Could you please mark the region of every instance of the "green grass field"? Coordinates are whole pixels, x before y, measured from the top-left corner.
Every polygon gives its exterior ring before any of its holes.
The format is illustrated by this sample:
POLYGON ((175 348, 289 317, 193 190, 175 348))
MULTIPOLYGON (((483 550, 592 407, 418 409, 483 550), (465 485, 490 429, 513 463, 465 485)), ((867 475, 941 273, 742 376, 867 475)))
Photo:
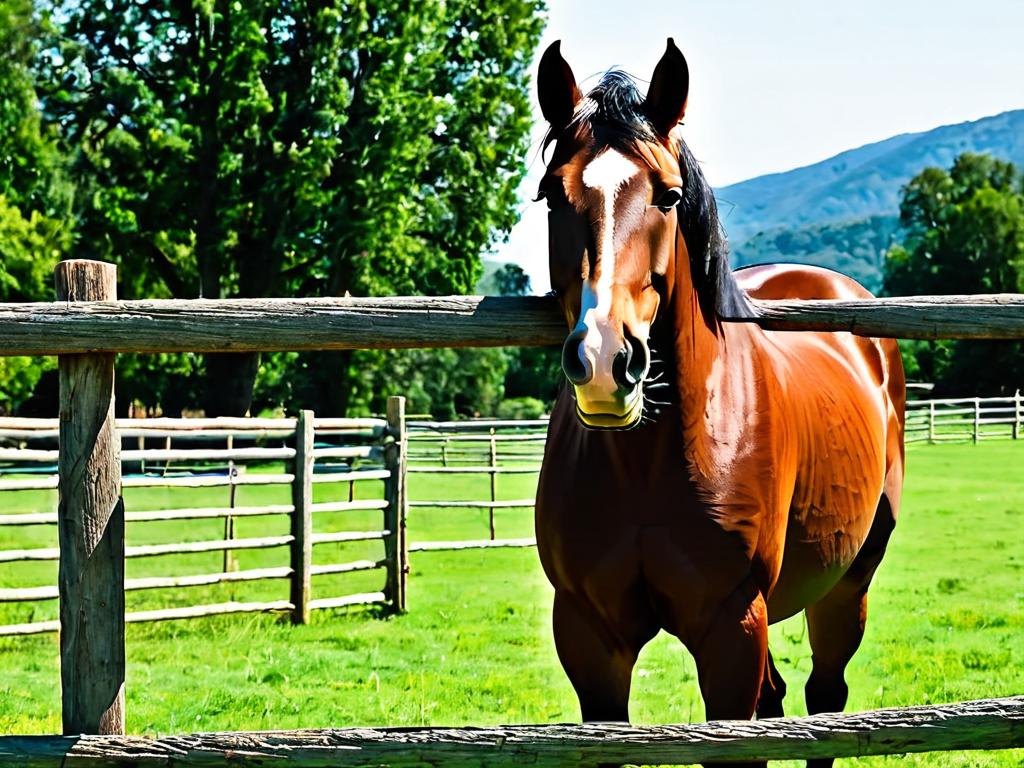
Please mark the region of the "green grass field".
MULTIPOLYGON (((371 610, 317 612, 309 626, 293 627, 277 616, 253 615, 128 626, 127 713, 130 733, 159 734, 194 731, 369 725, 478 724, 574 721, 580 718, 575 697, 556 660, 549 629, 550 591, 532 549, 413 554, 408 615, 382 619, 371 610)), ((850 709, 953 701, 1024 693, 1024 484, 1019 468, 1024 444, 1004 441, 978 445, 913 446, 909 452, 905 502, 890 550, 873 586, 866 639, 849 670, 850 709)), ((51 635, 0 640, 0 733, 43 733, 60 731, 57 639, 51 635)), ((675 640, 662 634, 645 649, 635 671, 630 715, 639 724, 703 719, 692 660, 675 640)), ((228 600, 281 599, 288 591, 284 581, 128 594, 128 610, 228 600)), ((799 617, 771 629, 772 650, 789 685, 787 713, 803 714, 802 686, 811 665, 803 621, 799 617)), ((486 512, 413 509, 409 523, 412 540, 486 537, 486 512)), ((1024 751, 867 759, 856 765, 1021 766, 1024 751)), ((412 498, 479 498, 487 494, 487 477, 413 476, 409 479, 412 498)), ((222 522, 193 521, 129 526, 129 544, 220 537, 222 522)), ((220 553, 128 561, 128 576, 218 570, 220 553)), ((127 491, 128 509, 223 503, 223 491, 127 491)), ((0 587, 42 584, 55 579, 56 563, 0 564, 0 587)), ((383 574, 374 572, 314 580, 315 597, 379 589, 383 574)), ((54 528, 0 528, 0 548, 54 545, 54 528)), ((317 530, 378 528, 379 513, 317 516, 317 530)), ((315 562, 337 562, 373 554, 380 544, 316 547, 315 562)), ((24 604, 0 605, 0 623, 56 617, 54 600, 33 610, 24 604)), ((529 511, 498 511, 498 536, 530 536, 532 523, 529 511)), ((502 476, 498 484, 501 498, 531 496, 533 476, 502 476)), ((242 568, 285 564, 284 549, 238 553, 242 568)), ((285 533, 285 519, 240 522, 237 536, 285 533)), ((243 488, 238 504, 283 501, 285 493, 243 488)), ((53 496, 23 493, 9 512, 46 508, 53 496)), ((318 500, 327 500, 346 486, 316 486, 318 500)))

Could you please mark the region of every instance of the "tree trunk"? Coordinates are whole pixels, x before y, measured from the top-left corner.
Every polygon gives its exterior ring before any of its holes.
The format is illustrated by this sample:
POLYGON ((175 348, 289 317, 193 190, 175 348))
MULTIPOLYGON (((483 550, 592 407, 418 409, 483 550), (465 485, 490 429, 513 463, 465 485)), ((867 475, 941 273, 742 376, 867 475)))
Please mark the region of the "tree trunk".
POLYGON ((352 360, 352 350, 303 353, 300 359, 299 370, 303 372, 302 378, 296 381, 295 389, 296 399, 295 407, 312 409, 316 413, 331 417, 341 417, 346 416, 351 386, 349 372, 352 360))
POLYGON ((258 371, 260 359, 259 353, 220 353, 205 355, 204 391, 203 406, 207 417, 226 416, 245 416, 252 403, 254 382, 258 371))

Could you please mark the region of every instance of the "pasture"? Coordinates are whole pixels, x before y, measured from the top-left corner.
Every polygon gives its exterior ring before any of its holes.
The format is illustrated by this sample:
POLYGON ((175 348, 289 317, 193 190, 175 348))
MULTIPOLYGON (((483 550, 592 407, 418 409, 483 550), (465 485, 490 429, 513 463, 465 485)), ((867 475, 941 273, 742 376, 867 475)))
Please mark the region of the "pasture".
MULTIPOLYGON (((139 734, 351 725, 483 724, 572 721, 580 718, 574 695, 555 657, 549 629, 550 592, 533 549, 413 553, 408 614, 379 621, 367 610, 314 612, 311 625, 294 627, 276 615, 253 615, 127 626, 128 732, 139 734)), ((874 585, 866 639, 849 670, 850 709, 942 702, 1020 693, 1024 688, 1024 485, 1019 481, 1020 444, 1012 441, 977 445, 912 446, 908 452, 907 489, 899 527, 874 585)), ((0 639, 0 733, 41 733, 61 730, 57 636, 0 639)), ((661 635, 645 650, 634 673, 633 721, 642 723, 700 720, 703 710, 690 657, 673 639, 661 635)), ((128 611, 189 602, 280 598, 288 589, 282 582, 196 588, 128 594, 128 611)), ((772 629, 771 646, 788 685, 787 714, 803 714, 802 688, 810 663, 803 623, 798 617, 772 629)), ((485 537, 486 510, 413 508, 408 521, 411 541, 485 537)), ((222 521, 192 521, 128 526, 128 545, 208 538, 222 531, 222 521)), ((489 492, 487 477, 410 476, 410 498, 482 498, 489 492)), ((223 490, 126 490, 127 509, 223 503, 223 490)), ((217 570, 221 553, 128 561, 128 576, 158 575, 164 567, 178 573, 217 570)), ((888 758, 912 765, 1019 766, 1024 753, 1008 752, 888 758)), ((40 584, 56 577, 56 563, 0 565, 0 587, 40 584)), ((318 577, 313 589, 331 595, 331 579, 353 592, 380 588, 381 572, 318 577)), ((0 530, 2 547, 53 546, 53 527, 0 530)), ((317 516, 318 531, 379 525, 379 511, 317 516)), ((532 531, 531 513, 523 510, 496 510, 499 537, 528 536, 532 531)), ((378 555, 379 542, 317 547, 315 557, 335 560, 378 555)), ((237 520, 236 536, 271 535, 286 530, 286 519, 237 520)), ((272 566, 288 559, 284 549, 236 553, 242 568, 272 566)), ((499 480, 499 499, 530 496, 534 477, 506 475, 499 480)), ((238 503, 280 503, 288 489, 239 488, 238 503)), ((52 494, 4 495, 4 504, 17 497, 15 512, 48 508, 52 494)), ((25 615, 26 606, 0 605, 2 623, 56 617, 55 600, 46 615, 25 615)), ((316 501, 334 500, 344 486, 318 485, 316 501)))

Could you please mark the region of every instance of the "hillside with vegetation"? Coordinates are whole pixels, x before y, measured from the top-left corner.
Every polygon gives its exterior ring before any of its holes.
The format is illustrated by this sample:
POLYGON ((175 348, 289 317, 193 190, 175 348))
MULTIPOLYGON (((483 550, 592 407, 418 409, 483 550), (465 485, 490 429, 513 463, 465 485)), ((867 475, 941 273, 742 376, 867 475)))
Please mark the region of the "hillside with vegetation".
POLYGON ((779 261, 820 264, 850 274, 875 291, 881 288, 883 254, 897 230, 902 188, 925 167, 949 168, 957 156, 966 152, 985 153, 1024 165, 1024 110, 1016 110, 974 121, 941 127, 925 132, 901 135, 839 154, 822 162, 782 173, 767 175, 722 188, 716 192, 733 251, 733 266, 779 261))

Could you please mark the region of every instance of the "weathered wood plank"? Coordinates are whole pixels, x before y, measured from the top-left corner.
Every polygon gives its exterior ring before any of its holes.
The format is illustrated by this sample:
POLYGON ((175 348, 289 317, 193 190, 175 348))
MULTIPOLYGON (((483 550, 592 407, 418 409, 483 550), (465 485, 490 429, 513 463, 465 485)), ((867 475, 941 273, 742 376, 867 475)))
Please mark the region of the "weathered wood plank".
POLYGON ((222 352, 471 346, 545 345, 562 343, 566 334, 565 323, 554 299, 547 297, 448 297, 425 297, 105 301, 78 306, 57 303, 0 304, 0 355, 45 355, 96 351, 113 352, 222 352))
POLYGON ((391 536, 392 532, 386 529, 379 531, 345 531, 318 533, 311 533, 310 540, 312 544, 339 543, 346 543, 377 540, 386 540, 391 536))
MULTIPOLYGON (((555 298, 451 296, 305 299, 158 300, 90 302, 86 304, 46 303, 14 303, 0 306, 0 355, 37 355, 88 352, 218 352, 467 346, 538 346, 562 344, 567 331, 555 298)), ((859 335, 910 338, 1024 338, 1024 296, 1013 294, 966 296, 924 296, 843 301, 756 301, 757 324, 779 330, 849 331, 859 335)))
MULTIPOLYGON (((219 615, 260 612, 289 612, 294 608, 288 600, 264 602, 233 602, 180 607, 127 613, 125 617, 126 623, 141 623, 146 622, 198 618, 219 615)), ((23 636, 56 632, 60 627, 58 621, 43 621, 25 624, 0 626, 0 637, 9 636, 23 636)), ((7 766, 0 752, 0 765, 7 766)))
POLYGON ((293 610, 293 606, 289 601, 279 600, 263 602, 230 602, 133 612, 126 615, 126 620, 130 623, 185 619, 240 613, 263 612, 289 612, 293 610))
MULTIPOLYGON (((120 442, 114 425, 114 355, 108 352, 96 354, 65 354, 59 358, 59 489, 58 512, 61 674, 63 733, 124 734, 125 633, 124 555, 125 522, 121 486, 120 442)), ((70 308, 77 303, 116 300, 116 267, 101 262, 73 260, 59 263, 54 272, 57 299, 70 308)))
POLYGON ((387 480, 390 476, 389 470, 385 469, 376 470, 371 468, 370 470, 355 470, 344 472, 318 474, 314 474, 313 481, 316 484, 326 483, 349 482, 375 480, 387 480))
POLYGON ((1024 294, 991 294, 968 296, 928 296, 896 297, 856 300, 819 300, 755 301, 756 322, 765 329, 804 331, 847 331, 859 336, 915 339, 1024 339, 1024 294))
POLYGON ((362 500, 335 502, 325 502, 315 503, 311 505, 312 512, 317 513, 371 510, 382 509, 386 509, 388 505, 387 499, 369 499, 367 500, 362 500))
POLYGON ((144 487, 225 487, 233 485, 283 485, 290 484, 293 480, 293 475, 289 473, 279 474, 249 473, 231 477, 226 474, 220 475, 147 476, 131 476, 123 478, 122 482, 123 486, 135 488, 144 487))
POLYGON ((311 566, 311 575, 315 576, 320 575, 328 575, 378 569, 386 566, 385 560, 376 561, 368 560, 359 560, 346 563, 330 564, 315 564, 311 566))
MULTIPOLYGON (((192 542, 129 546, 125 548, 123 557, 128 558, 197 553, 230 550, 272 548, 292 544, 293 538, 290 534, 281 536, 199 541, 192 542)), ((0 550, 0 562, 14 562, 58 560, 61 555, 61 547, 18 550, 0 550)), ((347 540, 366 540, 383 537, 381 533, 374 532, 349 534, 355 537, 347 540)), ((339 534, 322 534, 326 536, 336 536, 339 534)))
POLYGON ((217 765, 254 766, 278 765, 300 768, 368 766, 573 766, 597 763, 688 764, 705 761, 770 760, 903 754, 943 750, 1005 749, 1024 746, 1024 696, 953 704, 887 709, 855 714, 826 714, 809 717, 641 727, 619 724, 551 725, 471 728, 355 728, 323 730, 199 734, 152 739, 140 737, 0 737, 0 762, 35 768, 86 768, 126 766, 145 768, 217 765))
POLYGON ((453 474, 523 474, 536 473, 540 471, 540 465, 531 465, 527 466, 498 466, 494 467, 482 466, 441 467, 427 466, 409 467, 407 471, 414 473, 453 474))
POLYGON ((510 539, 451 541, 422 541, 409 544, 409 550, 413 552, 430 551, 449 551, 475 549, 518 547, 529 547, 536 546, 536 538, 511 538, 510 539))
POLYGON ((548 418, 540 419, 514 419, 510 420, 494 419, 474 419, 451 421, 437 421, 409 420, 408 425, 410 437, 419 436, 426 430, 443 433, 448 432, 486 431, 492 428, 497 429, 511 428, 516 429, 547 429, 548 418))
POLYGON ((386 565, 387 569, 385 592, 395 612, 402 613, 406 611, 407 577, 407 547, 405 539, 405 530, 408 507, 406 487, 406 456, 407 452, 405 408, 405 397, 393 396, 387 400, 387 415, 389 442, 385 447, 385 465, 390 473, 390 479, 385 482, 385 498, 389 502, 384 512, 384 527, 389 533, 384 539, 386 565))
MULTIPOLYGON (((259 580, 288 578, 292 572, 291 567, 278 567, 172 577, 145 577, 125 580, 125 591, 201 586, 259 580)), ((25 588, 0 588, 0 603, 57 599, 59 595, 57 586, 45 586, 25 588)))
POLYGON ((330 598, 320 598, 312 600, 310 604, 311 608, 316 610, 325 609, 332 609, 385 602, 386 598, 384 592, 373 592, 348 595, 330 598))
POLYGON ((522 499, 520 500, 478 501, 446 501, 442 500, 432 501, 415 501, 409 502, 409 507, 432 508, 472 508, 495 509, 524 508, 531 508, 535 506, 535 499, 522 499))

